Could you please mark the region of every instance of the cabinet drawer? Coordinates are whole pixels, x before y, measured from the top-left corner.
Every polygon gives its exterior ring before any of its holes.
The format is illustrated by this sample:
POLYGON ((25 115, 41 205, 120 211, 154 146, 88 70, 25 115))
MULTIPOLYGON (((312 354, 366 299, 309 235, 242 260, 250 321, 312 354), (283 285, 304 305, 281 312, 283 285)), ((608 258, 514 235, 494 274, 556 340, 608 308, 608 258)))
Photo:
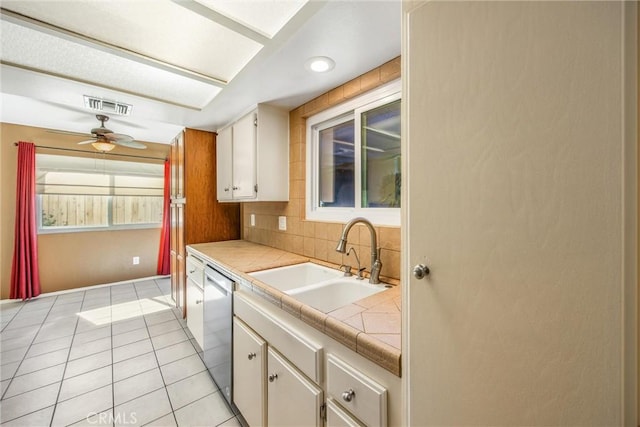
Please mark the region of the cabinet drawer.
POLYGON ((199 286, 202 290, 204 287, 204 262, 197 258, 192 255, 188 255, 186 263, 187 273, 187 277, 193 281, 195 285, 199 286))
POLYGON ((337 404, 333 398, 328 398, 326 405, 326 427, 366 427, 361 423, 337 404))
POLYGON ((378 426, 383 427, 387 425, 387 393, 385 388, 360 372, 355 370, 330 353, 327 358, 327 393, 366 425, 371 427, 378 426))
POLYGON ((276 348, 301 371, 316 383, 322 383, 322 363, 323 351, 322 346, 309 339, 294 329, 279 320, 244 296, 241 292, 234 292, 234 313, 270 344, 276 348))

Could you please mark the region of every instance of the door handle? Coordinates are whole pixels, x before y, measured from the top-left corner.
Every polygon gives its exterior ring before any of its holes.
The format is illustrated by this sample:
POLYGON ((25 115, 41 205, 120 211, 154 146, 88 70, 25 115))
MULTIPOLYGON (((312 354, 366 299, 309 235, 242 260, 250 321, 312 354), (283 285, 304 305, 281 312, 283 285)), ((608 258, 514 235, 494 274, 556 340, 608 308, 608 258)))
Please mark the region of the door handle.
POLYGON ((418 264, 413 268, 412 272, 415 278, 419 280, 430 274, 430 270, 429 269, 426 265, 422 264, 418 264))

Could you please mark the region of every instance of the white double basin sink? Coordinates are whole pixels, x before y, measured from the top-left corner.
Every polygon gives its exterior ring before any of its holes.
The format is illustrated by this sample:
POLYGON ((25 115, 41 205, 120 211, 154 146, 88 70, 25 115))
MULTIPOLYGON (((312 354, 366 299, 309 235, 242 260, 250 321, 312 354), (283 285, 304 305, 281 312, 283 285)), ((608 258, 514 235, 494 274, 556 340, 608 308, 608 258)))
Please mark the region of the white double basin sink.
POLYGON ((249 275, 272 287, 277 289, 303 303, 326 313, 374 294, 385 290, 389 285, 382 284, 374 285, 368 283, 368 279, 358 280, 355 276, 345 277, 341 271, 308 262, 305 263, 259 271, 251 273, 249 275))

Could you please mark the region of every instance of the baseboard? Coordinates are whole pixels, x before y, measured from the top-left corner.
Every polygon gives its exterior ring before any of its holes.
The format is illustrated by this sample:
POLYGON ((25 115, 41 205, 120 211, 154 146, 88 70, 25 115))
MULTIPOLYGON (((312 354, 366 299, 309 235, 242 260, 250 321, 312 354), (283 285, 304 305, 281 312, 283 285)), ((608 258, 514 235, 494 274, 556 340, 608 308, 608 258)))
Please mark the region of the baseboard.
MULTIPOLYGON (((167 278, 171 276, 168 275, 156 275, 143 278, 134 279, 104 284, 97 285, 93 285, 82 287, 70 289, 51 292, 45 293, 40 294, 37 298, 49 297, 54 296, 65 294, 78 291, 83 291, 100 288, 117 285, 129 284, 131 283, 157 279, 167 278)), ((0 305, 7 303, 14 302, 18 302, 23 301, 20 299, 0 299, 0 305)))

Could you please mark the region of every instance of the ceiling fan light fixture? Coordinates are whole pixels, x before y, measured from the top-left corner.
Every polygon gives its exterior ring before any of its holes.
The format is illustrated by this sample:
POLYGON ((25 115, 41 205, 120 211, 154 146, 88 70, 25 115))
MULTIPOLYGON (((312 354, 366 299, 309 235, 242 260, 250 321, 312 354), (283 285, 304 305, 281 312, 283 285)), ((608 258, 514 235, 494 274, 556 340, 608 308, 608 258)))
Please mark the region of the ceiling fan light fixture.
POLYGON ((101 141, 96 141, 91 144, 95 149, 101 152, 108 152, 114 149, 115 145, 109 142, 101 141))

